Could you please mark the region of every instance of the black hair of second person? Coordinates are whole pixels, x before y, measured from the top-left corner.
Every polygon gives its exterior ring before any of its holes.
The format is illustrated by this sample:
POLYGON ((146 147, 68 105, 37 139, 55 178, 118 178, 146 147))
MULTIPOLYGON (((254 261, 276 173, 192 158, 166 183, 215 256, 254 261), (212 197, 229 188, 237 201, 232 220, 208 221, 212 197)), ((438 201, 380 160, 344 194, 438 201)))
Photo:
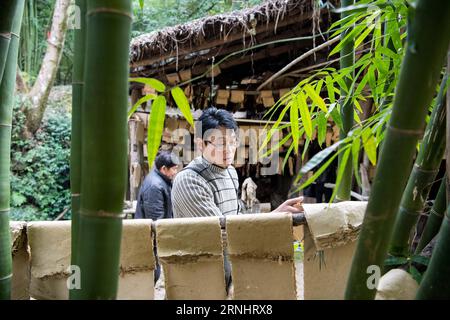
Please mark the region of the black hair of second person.
POLYGON ((154 162, 156 167, 158 171, 159 170, 164 166, 168 168, 171 168, 175 166, 179 165, 179 161, 176 158, 171 152, 167 151, 160 151, 155 158, 154 162))
POLYGON ((238 126, 232 114, 226 110, 222 109, 218 109, 215 107, 211 107, 204 110, 202 114, 199 118, 199 120, 201 127, 201 131, 202 137, 203 139, 206 131, 213 129, 217 129, 222 127, 236 131, 238 130, 238 126))

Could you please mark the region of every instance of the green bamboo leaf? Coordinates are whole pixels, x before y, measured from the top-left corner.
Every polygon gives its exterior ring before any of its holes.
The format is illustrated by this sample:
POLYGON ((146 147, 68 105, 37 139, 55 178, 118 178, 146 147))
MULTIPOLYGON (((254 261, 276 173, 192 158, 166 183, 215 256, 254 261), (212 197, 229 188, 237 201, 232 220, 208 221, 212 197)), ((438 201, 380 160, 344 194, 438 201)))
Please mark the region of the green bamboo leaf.
MULTIPOLYGON (((300 137, 299 134, 299 123, 298 119, 299 115, 298 113, 298 109, 300 102, 297 100, 299 100, 299 96, 298 95, 295 101, 294 99, 292 105, 291 103, 290 113, 291 131, 293 139, 293 145, 295 145, 295 152, 297 155, 298 151, 298 145, 300 137)), ((306 131, 306 126, 305 129, 306 131)))
POLYGON ((311 100, 324 112, 328 112, 327 108, 324 101, 323 100, 312 87, 311 85, 307 84, 304 87, 305 90, 311 100))
POLYGON ((330 115, 333 120, 339 128, 341 130, 343 130, 343 124, 341 114, 338 109, 336 107, 331 110, 330 115))
POLYGON ((353 139, 352 146, 352 155, 354 175, 356 179, 359 186, 363 185, 362 184, 358 169, 359 167, 359 159, 360 143, 361 145, 360 139, 359 137, 355 137, 357 138, 353 139))
POLYGON ((278 118, 269 131, 266 137, 263 141, 260 147, 258 152, 261 152, 262 150, 268 143, 271 139, 274 132, 279 129, 279 125, 280 123, 283 119, 286 113, 290 108, 293 100, 291 100, 283 109, 280 114, 278 118))
POLYGON ((144 0, 139 0, 140 9, 143 10, 144 6, 144 0))
POLYGON ((136 111, 138 107, 144 103, 145 103, 150 100, 152 100, 156 98, 156 95, 152 94, 147 94, 136 102, 134 106, 129 110, 127 115, 129 120, 130 118, 135 111, 136 111))
POLYGON ((151 167, 159 149, 161 141, 164 126, 166 105, 166 100, 164 96, 160 95, 154 101, 152 105, 152 109, 149 115, 148 125, 147 140, 147 153, 148 163, 151 167))
POLYGON ((358 124, 362 123, 361 122, 361 120, 357 112, 355 110, 354 112, 354 121, 358 124))
POLYGON ((362 61, 358 62, 357 65, 359 68, 359 69, 350 86, 351 89, 349 94, 346 97, 342 105, 346 105, 350 100, 350 99, 354 99, 355 93, 352 93, 354 87, 355 87, 357 79, 359 79, 359 78, 361 74, 371 62, 371 60, 366 58, 367 59, 360 59, 364 61, 362 61))
POLYGON ((359 15, 350 14, 350 15, 340 19, 332 24, 329 29, 331 32, 331 30, 336 31, 332 34, 331 38, 341 33, 348 28, 353 25, 360 19, 359 15))
POLYGON ((394 52, 390 49, 386 47, 380 46, 381 47, 377 48, 377 51, 382 54, 388 58, 390 58, 392 60, 397 60, 401 57, 396 53, 394 52))
MULTIPOLYGON (((394 95, 394 90, 396 86, 397 82, 397 80, 393 81, 392 80, 389 86, 386 91, 386 93, 387 93, 393 97, 394 95)), ((398 79, 398 73, 395 73, 394 79, 398 79)), ((392 100, 393 102, 393 99, 392 100)))
POLYGON ((341 90, 340 87, 334 87, 333 89, 338 96, 342 95, 341 94, 341 90))
POLYGON ((308 150, 310 142, 312 141, 307 137, 305 140, 305 142, 303 148, 302 156, 301 157, 302 161, 303 161, 308 150))
POLYGON ((314 155, 302 168, 300 172, 301 174, 305 174, 313 169, 318 165, 323 162, 323 160, 327 158, 330 154, 338 149, 339 145, 343 143, 346 140, 341 140, 314 155))
MULTIPOLYGON (((280 131, 280 129, 279 128, 275 129, 274 128, 270 128, 268 131, 268 132, 261 144, 258 150, 259 153, 261 153, 265 147, 266 147, 268 143, 272 138, 273 134, 278 131, 280 131)), ((290 128, 290 124, 289 122, 289 126, 290 128)))
POLYGON ((375 26, 373 33, 371 38, 373 42, 372 41, 373 46, 371 50, 375 50, 380 47, 382 36, 381 31, 382 33, 382 28, 383 20, 384 20, 383 16, 385 17, 385 13, 380 19, 378 19, 374 22, 375 26))
POLYGON ((384 266, 400 266, 406 264, 408 261, 409 260, 405 257, 403 257, 389 256, 384 262, 384 266))
POLYGON ((350 144, 348 144, 348 145, 344 147, 345 151, 340 160, 341 161, 339 164, 337 176, 335 186, 332 195, 330 199, 330 203, 333 201, 339 188, 339 186, 342 180, 345 170, 346 165, 349 158, 349 156, 352 150, 351 149, 350 144))
POLYGON ((325 116, 326 115, 319 111, 317 119, 318 129, 318 140, 319 146, 320 146, 325 142, 327 129, 327 120, 325 116))
POLYGON ((370 33, 371 33, 375 26, 375 24, 370 24, 364 32, 362 32, 360 36, 356 39, 354 44, 354 48, 357 49, 359 46, 370 33))
POLYGON ((324 83, 324 79, 320 79, 317 83, 315 87, 315 90, 316 94, 320 96, 321 95, 321 91, 324 83))
POLYGON ((325 80, 326 88, 327 86, 328 97, 330 101, 330 103, 334 103, 335 101, 335 100, 334 82, 331 76, 326 76, 325 80))
POLYGON ((178 87, 176 87, 171 90, 171 93, 173 97, 176 104, 182 113, 185 118, 191 126, 194 126, 194 123, 189 102, 182 89, 178 87))
MULTIPOLYGON (((366 12, 371 10, 375 6, 374 2, 369 2, 371 3, 361 4, 357 4, 339 8, 330 10, 335 13, 344 13, 349 12, 353 13, 366 12)), ((381 2, 377 4, 376 5, 377 7, 381 9, 389 5, 390 4, 381 2)))
MULTIPOLYGON (((354 102, 353 100, 354 106, 355 104, 356 110, 357 110, 361 113, 363 113, 361 106, 358 101, 359 100, 355 100, 354 102)), ((360 99, 361 100, 367 100, 362 97, 360 99)))
POLYGON ((292 137, 292 133, 290 132, 284 136, 276 145, 276 146, 267 151, 263 154, 258 157, 261 158, 265 158, 271 155, 274 151, 278 151, 281 147, 282 146, 292 137))
POLYGON ((377 91, 377 87, 375 73, 375 67, 374 65, 370 65, 367 72, 368 80, 369 85, 372 93, 373 98, 377 105, 378 105, 378 98, 376 95, 377 91))
POLYGON ((305 95, 304 97, 303 92, 300 92, 297 96, 297 101, 303 126, 305 128, 305 132, 308 138, 311 139, 312 137, 312 133, 313 129, 312 127, 311 116, 307 105, 306 102, 305 95))
POLYGON ((338 75, 340 76, 335 77, 335 81, 339 86, 340 93, 341 92, 343 92, 348 93, 349 91, 348 87, 344 80, 343 79, 343 75, 338 75))
POLYGON ((370 130, 363 130, 362 133, 363 146, 366 153, 372 165, 376 165, 377 156, 376 143, 375 137, 372 134, 370 130))
POLYGON ((345 29, 354 24, 358 18, 358 16, 354 15, 349 15, 345 17, 344 17, 333 23, 331 25, 329 29, 330 31, 333 30, 333 31, 336 30, 334 35, 336 35, 340 33, 339 29, 340 30, 344 28, 345 29))
POLYGON ((395 18, 389 21, 389 36, 393 44, 395 49, 398 51, 402 49, 403 45, 401 39, 401 28, 400 28, 396 18, 395 18))
POLYGON ((368 78, 367 73, 361 80, 357 87, 355 91, 355 95, 358 96, 359 96, 364 88, 368 81, 368 78))
POLYGON ((374 58, 373 60, 373 64, 375 65, 378 72, 380 76, 380 78, 385 78, 387 74, 389 71, 389 63, 388 65, 389 59, 378 58, 374 58))
POLYGON ((343 40, 340 41, 333 49, 330 53, 329 55, 330 57, 335 54, 339 52, 340 52, 341 48, 351 41, 364 30, 366 26, 364 25, 359 25, 354 28, 353 28, 351 32, 346 35, 343 40))
POLYGON ((334 29, 334 30, 331 28, 329 29, 334 31, 333 35, 330 37, 334 37, 338 35, 341 35, 349 29, 354 27, 356 25, 360 25, 364 23, 363 21, 369 14, 370 16, 370 12, 366 13, 350 14, 350 15, 346 17, 341 19, 343 22, 339 28, 334 29))
POLYGON ((282 171, 284 174, 284 169, 289 158, 290 154, 291 154, 294 147, 293 143, 288 149, 282 163, 282 171))
POLYGON ((142 83, 148 85, 154 89, 159 92, 164 92, 165 90, 165 85, 160 81, 156 79, 152 78, 145 78, 139 77, 137 78, 130 78, 130 82, 135 82, 142 83))
MULTIPOLYGON (((283 105, 286 105, 286 102, 290 101, 292 91, 290 91, 284 95, 283 96, 283 97, 278 100, 274 105, 270 107, 268 111, 264 114, 262 119, 267 119, 268 116, 268 120, 271 121, 273 116, 274 116, 279 107, 283 105)), ((268 122, 265 126, 265 129, 269 124, 268 122)))
POLYGON ((315 181, 325 170, 333 161, 339 154, 341 151, 341 150, 345 150, 344 147, 343 149, 339 150, 323 165, 303 184, 297 189, 297 191, 301 190, 305 188, 315 181))
POLYGON ((411 265, 409 271, 409 272, 413 278, 419 284, 420 284, 422 279, 422 275, 415 267, 411 265))
MULTIPOLYGON (((353 102, 357 110, 361 113, 363 113, 361 106, 357 99, 356 98, 353 102)), ((358 98, 361 100, 366 100, 362 97, 358 98)))
POLYGON ((419 255, 413 255, 411 258, 412 261, 419 264, 426 266, 428 266, 431 258, 419 255))

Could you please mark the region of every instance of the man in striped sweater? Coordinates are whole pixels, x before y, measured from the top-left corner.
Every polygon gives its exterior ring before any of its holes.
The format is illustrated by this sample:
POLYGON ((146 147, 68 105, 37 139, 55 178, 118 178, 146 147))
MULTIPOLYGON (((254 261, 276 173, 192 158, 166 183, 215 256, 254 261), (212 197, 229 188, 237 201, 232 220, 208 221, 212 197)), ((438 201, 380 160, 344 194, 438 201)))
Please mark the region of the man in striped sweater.
MULTIPOLYGON (((239 186, 237 173, 232 164, 235 155, 236 149, 239 144, 237 134, 238 126, 231 113, 221 109, 207 108, 198 119, 201 126, 201 138, 197 139, 196 143, 202 155, 194 160, 185 168, 177 174, 173 182, 172 193, 173 214, 175 218, 186 217, 195 217, 218 216, 242 213, 238 199, 238 192, 239 186)), ((300 208, 294 206, 302 201, 302 197, 287 200, 274 211, 295 213, 300 211, 300 208)), ((227 289, 231 280, 229 264, 225 254, 225 268, 227 289)))

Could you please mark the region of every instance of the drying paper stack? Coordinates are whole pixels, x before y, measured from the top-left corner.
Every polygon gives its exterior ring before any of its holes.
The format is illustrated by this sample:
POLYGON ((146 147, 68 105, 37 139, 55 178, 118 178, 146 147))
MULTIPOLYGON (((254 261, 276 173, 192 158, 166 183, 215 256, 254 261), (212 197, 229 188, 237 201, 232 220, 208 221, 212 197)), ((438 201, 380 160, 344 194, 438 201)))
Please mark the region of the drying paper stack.
POLYGON ((192 299, 196 300, 207 299, 226 299, 222 240, 219 217, 205 217, 203 218, 158 219, 156 225, 158 256, 164 270, 166 294, 166 299, 192 299))
POLYGON ((251 214, 231 216, 227 216, 226 225, 228 240, 228 249, 232 266, 232 276, 234 288, 234 299, 261 299, 296 299, 296 288, 293 245, 292 214, 269 213, 267 214, 251 214))

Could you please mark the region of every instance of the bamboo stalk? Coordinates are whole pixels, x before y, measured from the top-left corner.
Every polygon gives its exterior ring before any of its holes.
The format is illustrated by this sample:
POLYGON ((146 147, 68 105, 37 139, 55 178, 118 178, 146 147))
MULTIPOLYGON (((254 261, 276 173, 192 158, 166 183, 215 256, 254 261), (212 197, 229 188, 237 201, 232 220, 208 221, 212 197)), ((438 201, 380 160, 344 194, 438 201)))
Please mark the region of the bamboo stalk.
POLYGON ((439 231, 436 245, 433 251, 432 256, 417 293, 416 299, 450 299, 450 265, 448 252, 450 252, 450 206, 447 210, 446 214, 439 231))
MULTIPOLYGON (((37 75, 40 66, 42 50, 39 45, 39 40, 37 27, 35 23, 31 23, 30 26, 30 35, 32 40, 32 44, 30 44, 31 49, 29 50, 37 53, 31 54, 32 59, 29 60, 29 68, 28 73, 30 74, 37 75)), ((29 9, 30 14, 32 19, 37 19, 38 15, 37 13, 37 9, 35 1, 30 0, 29 3, 30 8, 29 9)))
POLYGON ((416 160, 414 165, 401 201, 400 207, 398 211, 391 242, 390 245, 389 254, 393 256, 408 256, 410 252, 410 246, 412 239, 414 228, 417 222, 418 218, 422 212, 432 184, 438 172, 445 150, 446 108, 444 100, 447 78, 446 74, 443 78, 433 111, 429 122, 426 128, 424 137, 416 160))
MULTIPOLYGON (((447 207, 446 215, 444 217, 438 233, 436 245, 433 251, 432 256, 419 288, 416 299, 450 299, 450 264, 448 260, 450 249, 450 207, 447 207)), ((446 169, 447 167, 446 178, 447 186, 446 190, 447 196, 447 203, 448 205, 450 188, 448 187, 448 183, 450 180, 450 171, 449 150, 447 146, 446 159, 446 169)), ((450 51, 448 51, 447 60, 447 73, 450 73, 450 51)), ((447 94, 447 111, 450 111, 450 95, 447 94)), ((450 143, 450 129, 447 125, 447 144, 450 143)))
MULTIPOLYGON (((392 38, 388 38, 384 37, 384 46, 389 50, 393 52, 397 52, 396 51, 392 38)), ((393 97, 389 95, 385 97, 384 98, 380 105, 380 110, 384 110, 387 106, 391 104, 393 97)), ((391 84, 394 79, 394 74, 390 74, 387 78, 384 85, 384 92, 387 92, 391 84)), ((388 22, 386 21, 383 26, 383 33, 385 36, 387 27, 388 22)), ((387 70, 391 70, 393 66, 390 59, 388 59, 388 65, 387 70)))
MULTIPOLYGON (((450 147, 450 125, 447 125, 446 130, 446 176, 445 174, 447 185, 446 191, 447 195, 447 205, 450 205, 450 153, 449 155, 450 147)), ((447 94, 446 105, 447 114, 449 114, 450 112, 450 94, 447 94)), ((447 74, 450 74, 450 49, 447 54, 447 74)))
POLYGON ((416 254, 420 254, 421 252, 426 246, 438 233, 441 226, 447 205, 446 196, 446 182, 445 178, 443 178, 437 195, 434 203, 431 209, 423 232, 415 252, 416 254))
POLYGON ((418 0, 409 32, 406 47, 406 53, 402 63, 399 81, 397 85, 392 114, 388 127, 371 193, 353 261, 346 290, 346 299, 374 299, 376 288, 368 284, 369 270, 375 266, 381 270, 387 251, 396 214, 398 210, 402 194, 408 179, 418 139, 422 134, 425 116, 433 96, 450 38, 450 2, 446 0, 418 0))
POLYGON ((11 33, 13 21, 14 13, 17 6, 17 2, 13 0, 5 0, 0 3, 0 10, 1 14, 0 23, 0 84, 2 79, 5 67, 7 61, 8 51, 11 39, 11 33))
MULTIPOLYGON (((77 245, 79 241, 79 215, 81 192, 81 139, 82 125, 81 121, 82 113, 82 99, 83 93, 85 38, 86 26, 85 22, 86 8, 86 0, 77 0, 76 4, 80 10, 80 29, 74 29, 75 46, 74 49, 76 53, 74 57, 73 72, 72 95, 72 118, 71 141, 70 175, 71 191, 71 209, 72 214, 71 233, 71 265, 78 265, 78 254, 77 245)), ((72 289, 69 294, 72 295, 72 289)))
POLYGON ((19 39, 20 29, 24 5, 24 0, 16 0, 11 31, 11 37, 6 62, 2 79, 0 86, 0 300, 10 299, 11 291, 12 266, 11 245, 9 221, 10 205, 10 152, 11 142, 12 114, 14 99, 14 91, 16 79, 17 61, 19 46, 19 39))
MULTIPOLYGON (((336 201, 341 201, 350 200, 353 174, 352 165, 352 161, 347 161, 343 164, 343 153, 340 153, 338 157, 338 166, 340 169, 342 165, 345 165, 342 179, 338 187, 336 195, 336 201)), ((354 108, 350 98, 341 108, 340 112, 342 120, 342 129, 339 134, 341 140, 345 139, 353 126, 354 112, 354 108)), ((354 64, 354 41, 352 40, 345 44, 340 51, 340 68, 342 69, 350 67, 354 64)), ((355 1, 353 0, 341 0, 341 7, 343 8, 354 5, 355 1)), ((353 79, 345 77, 344 81, 350 93, 353 79)), ((341 39, 345 38, 347 34, 351 32, 353 28, 350 28, 341 34, 341 39)), ((351 12, 345 11, 341 13, 341 19, 343 19, 352 13, 351 12)), ((342 145, 341 143, 340 149, 348 147, 346 144, 342 145)), ((345 101, 346 96, 341 96, 341 101, 345 101)), ((342 88, 340 92, 344 92, 342 88)))
POLYGON ((86 43, 83 100, 82 110, 89 110, 82 113, 81 172, 81 195, 78 244, 78 264, 81 274, 81 289, 72 291, 72 299, 115 299, 117 293, 121 236, 122 231, 123 203, 126 189, 127 173, 127 125, 129 44, 131 35, 131 0, 91 0, 87 2, 86 29, 86 43))

